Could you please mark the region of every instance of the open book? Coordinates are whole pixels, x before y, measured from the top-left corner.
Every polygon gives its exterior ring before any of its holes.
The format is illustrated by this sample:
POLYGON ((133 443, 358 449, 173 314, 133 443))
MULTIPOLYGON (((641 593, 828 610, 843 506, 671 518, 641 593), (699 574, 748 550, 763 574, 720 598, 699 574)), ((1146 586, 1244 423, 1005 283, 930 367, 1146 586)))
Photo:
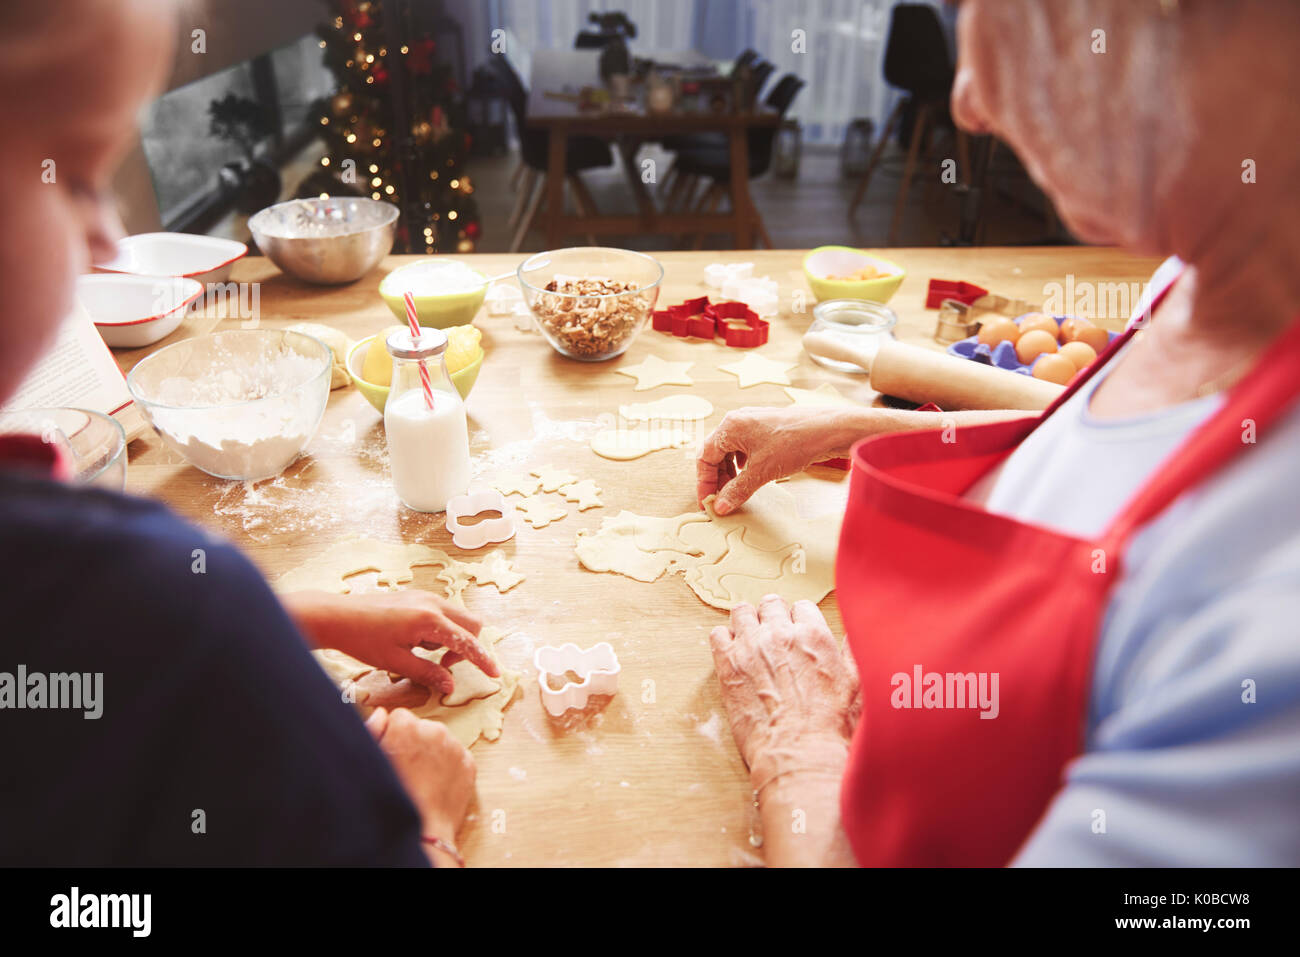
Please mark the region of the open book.
POLYGON ((124 376, 85 309, 78 303, 62 324, 55 341, 4 408, 15 410, 61 407, 83 408, 112 415, 123 426, 128 443, 147 428, 146 420, 129 393, 124 376))

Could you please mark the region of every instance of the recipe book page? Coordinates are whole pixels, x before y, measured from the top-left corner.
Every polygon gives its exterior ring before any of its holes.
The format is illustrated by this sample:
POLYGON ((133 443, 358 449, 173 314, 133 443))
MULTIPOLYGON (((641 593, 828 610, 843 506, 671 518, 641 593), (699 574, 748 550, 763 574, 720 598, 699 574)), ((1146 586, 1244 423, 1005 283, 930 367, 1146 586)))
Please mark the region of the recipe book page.
POLYGON ((86 310, 78 303, 62 324, 52 346, 38 362, 16 393, 5 405, 6 409, 16 410, 59 407, 82 408, 113 415, 123 427, 128 442, 144 431, 146 425, 127 388, 125 379, 109 349, 100 336, 86 310))

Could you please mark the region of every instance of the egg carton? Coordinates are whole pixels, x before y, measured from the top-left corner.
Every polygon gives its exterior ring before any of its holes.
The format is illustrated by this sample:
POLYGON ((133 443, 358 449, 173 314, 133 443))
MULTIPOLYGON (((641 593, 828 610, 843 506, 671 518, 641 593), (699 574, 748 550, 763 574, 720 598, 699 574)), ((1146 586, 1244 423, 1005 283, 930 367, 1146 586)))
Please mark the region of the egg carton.
MULTIPOLYGON (((1033 363, 1027 364, 1020 362, 1013 343, 1004 340, 992 348, 979 342, 978 334, 953 342, 946 350, 949 354, 1025 375, 1032 375, 1033 363)), ((1051 315, 1057 323, 1059 341, 1059 326, 1064 319, 1072 317, 1051 315)), ((1108 332, 1108 342, 1113 342, 1118 336, 1113 332, 1108 332)), ((1017 325, 1030 313, 1013 318, 1017 325)), ((1041 356, 1034 359, 1035 364, 1041 356)))

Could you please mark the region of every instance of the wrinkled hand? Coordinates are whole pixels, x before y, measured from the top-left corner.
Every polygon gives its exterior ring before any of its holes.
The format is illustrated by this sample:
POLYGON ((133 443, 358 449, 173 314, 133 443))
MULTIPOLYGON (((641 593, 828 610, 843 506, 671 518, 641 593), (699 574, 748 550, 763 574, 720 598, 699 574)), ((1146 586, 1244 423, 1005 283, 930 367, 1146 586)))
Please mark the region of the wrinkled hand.
POLYGON ((839 448, 844 440, 835 409, 786 407, 782 408, 745 408, 728 413, 702 446, 697 462, 697 500, 701 505, 707 496, 717 494, 714 509, 720 515, 729 514, 741 505, 763 485, 800 471, 839 448))
POLYGON ((448 670, 455 662, 466 658, 492 678, 499 676, 499 670, 477 638, 483 623, 468 611, 437 596, 416 588, 402 591, 341 596, 320 592, 302 592, 284 596, 284 601, 300 627, 317 647, 337 649, 381 670, 394 672, 447 694, 453 690, 454 682, 448 670), (415 648, 434 649, 447 648, 440 665, 412 653, 415 648))
POLYGON ((717 626, 710 634, 710 645, 735 741, 756 782, 798 768, 802 760, 811 762, 814 770, 827 770, 825 762, 843 759, 856 722, 858 678, 848 651, 841 652, 821 612, 812 601, 800 600, 791 607, 776 594, 761 599, 758 609, 745 603, 732 610, 730 626, 717 626))
POLYGON ((388 712, 381 708, 375 710, 365 723, 394 768, 406 791, 421 814, 423 833, 451 842, 464 819, 475 792, 476 765, 470 753, 441 722, 418 718, 412 712, 401 708, 388 712))

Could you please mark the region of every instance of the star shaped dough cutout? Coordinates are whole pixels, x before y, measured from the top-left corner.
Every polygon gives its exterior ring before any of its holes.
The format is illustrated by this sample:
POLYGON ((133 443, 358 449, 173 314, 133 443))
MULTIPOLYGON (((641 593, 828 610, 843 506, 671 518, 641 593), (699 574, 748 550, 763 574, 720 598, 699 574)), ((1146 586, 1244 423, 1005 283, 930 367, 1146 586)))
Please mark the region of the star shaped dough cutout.
POLYGON ((737 376, 739 388, 747 388, 757 384, 764 383, 787 386, 792 385, 787 373, 796 367, 796 363, 773 361, 755 353, 748 353, 741 360, 718 367, 721 370, 737 376))
POLYGON ((556 469, 549 464, 532 470, 531 474, 539 479, 541 490, 548 492, 554 492, 564 486, 578 481, 577 476, 562 470, 556 469))
POLYGON ((536 495, 523 498, 516 505, 516 510, 533 528, 542 528, 559 519, 563 518, 568 514, 566 509, 540 495, 536 495))
POLYGON ((566 501, 576 502, 579 512, 592 508, 604 506, 599 496, 602 491, 592 479, 586 479, 559 488, 566 501))
POLYGON ((515 571, 511 562, 499 551, 494 551, 481 562, 468 564, 478 585, 494 584, 500 593, 508 591, 524 580, 525 576, 515 571))
POLYGON ((505 496, 516 494, 523 496, 528 496, 536 493, 541 484, 539 479, 533 476, 510 472, 501 472, 491 484, 491 487, 505 496))
POLYGON ((694 364, 690 361, 666 361, 652 354, 638 365, 616 367, 615 372, 635 378, 637 383, 633 391, 644 391, 665 385, 676 385, 689 386, 695 384, 688 374, 689 368, 694 364))
POLYGON ((818 407, 831 406, 844 406, 853 407, 859 404, 839 393, 830 383, 823 383, 813 390, 790 387, 785 387, 784 391, 791 399, 793 405, 798 406, 818 407))

